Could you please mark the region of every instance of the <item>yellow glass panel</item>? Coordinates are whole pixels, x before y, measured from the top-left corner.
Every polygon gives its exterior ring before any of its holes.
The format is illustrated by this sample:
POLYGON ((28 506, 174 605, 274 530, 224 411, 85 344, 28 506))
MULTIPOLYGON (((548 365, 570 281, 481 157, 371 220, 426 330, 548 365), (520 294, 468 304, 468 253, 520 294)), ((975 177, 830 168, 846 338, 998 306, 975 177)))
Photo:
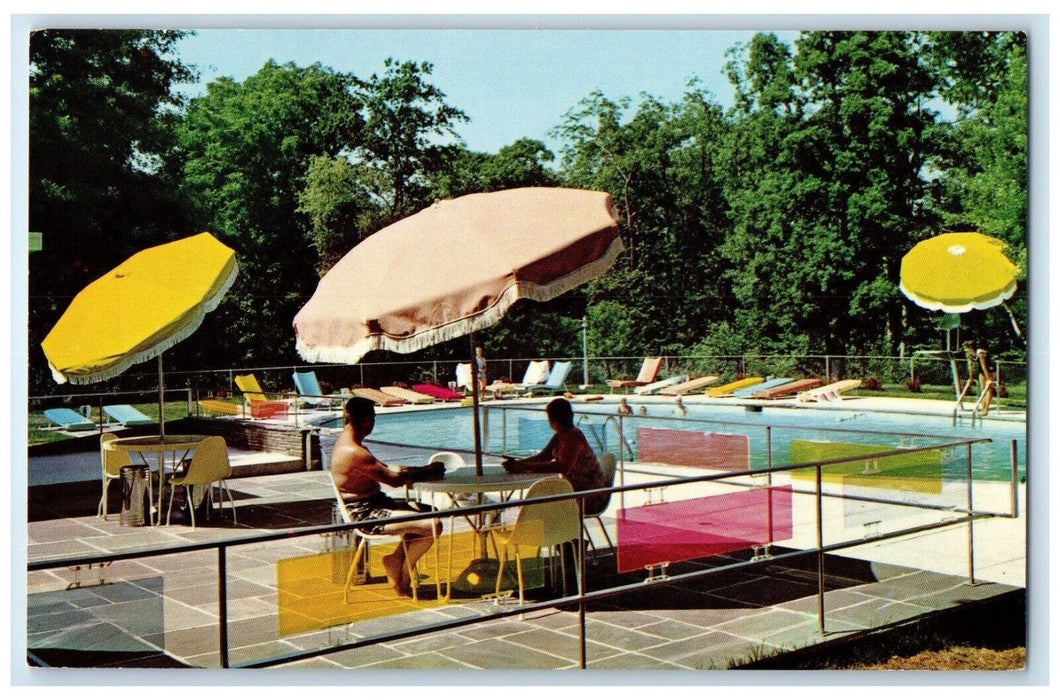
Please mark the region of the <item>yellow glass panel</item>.
MULTIPOLYGON (((822 466, 822 481, 850 486, 936 494, 941 493, 942 485, 941 450, 929 450, 874 459, 854 459, 850 461, 822 466)), ((803 440, 793 440, 790 444, 790 459, 792 464, 831 460, 894 451, 894 446, 803 440)), ((805 468, 792 471, 792 479, 814 481, 816 477, 816 468, 805 468)))

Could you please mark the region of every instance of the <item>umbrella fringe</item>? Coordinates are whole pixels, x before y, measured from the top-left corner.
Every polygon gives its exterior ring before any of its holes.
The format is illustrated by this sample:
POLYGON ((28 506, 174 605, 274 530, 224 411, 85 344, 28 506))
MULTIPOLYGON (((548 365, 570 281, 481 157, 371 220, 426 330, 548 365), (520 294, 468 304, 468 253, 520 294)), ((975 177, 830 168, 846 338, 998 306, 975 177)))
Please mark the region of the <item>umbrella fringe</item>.
POLYGON ((920 307, 934 311, 940 311, 947 313, 963 314, 973 310, 985 310, 1003 303, 1011 298, 1017 290, 1017 284, 1014 280, 1010 286, 999 294, 984 301, 970 301, 964 304, 949 304, 935 299, 922 297, 906 287, 904 283, 899 282, 899 289, 904 295, 920 307))
POLYGON ((403 354, 407 354, 490 327, 499 322, 510 307, 519 299, 530 299, 536 301, 548 301, 598 276, 610 268, 624 250, 621 239, 616 237, 606 251, 598 258, 547 284, 542 285, 517 281, 500 294, 495 303, 481 312, 405 338, 395 338, 385 335, 373 335, 362 339, 351 346, 333 346, 307 347, 299 337, 296 341, 296 350, 306 362, 355 364, 371 350, 386 350, 403 354))
POLYGON ((189 324, 180 330, 147 349, 128 355, 112 366, 89 374, 62 374, 49 361, 49 367, 56 383, 62 384, 68 381, 72 384, 81 385, 88 384, 113 378, 121 374, 134 365, 156 357, 190 336, 199 328, 207 313, 215 310, 238 276, 238 265, 233 258, 233 266, 231 272, 217 292, 204 302, 189 324))

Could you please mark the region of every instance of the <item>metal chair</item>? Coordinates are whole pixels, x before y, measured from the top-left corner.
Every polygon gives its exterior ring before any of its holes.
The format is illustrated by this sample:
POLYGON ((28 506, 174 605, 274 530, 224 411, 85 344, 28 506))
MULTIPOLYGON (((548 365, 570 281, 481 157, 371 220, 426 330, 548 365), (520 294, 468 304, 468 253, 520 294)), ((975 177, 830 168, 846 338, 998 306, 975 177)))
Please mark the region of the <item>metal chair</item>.
POLYGON ((119 480, 121 476, 120 469, 125 466, 129 466, 133 463, 128 453, 112 447, 108 444, 119 437, 112 433, 104 433, 100 438, 102 475, 102 494, 97 511, 97 516, 104 520, 107 520, 109 483, 114 480, 119 480))
MULTIPOLYGON (((367 533, 359 528, 353 528, 358 541, 353 560, 349 567, 344 587, 344 603, 349 605, 349 589, 362 559, 365 563, 366 578, 370 578, 370 558, 368 554, 368 543, 380 543, 398 541, 403 549, 406 563, 408 562, 408 552, 405 539, 402 535, 380 534, 367 533)), ((336 501, 336 509, 343 522, 347 524, 355 524, 331 472, 330 453, 322 439, 321 452, 321 469, 328 473, 336 501)), ((418 571, 416 567, 411 567, 409 571, 410 576, 413 600, 418 601, 417 585, 418 579, 418 571)))
POLYGON ((167 515, 167 526, 170 524, 172 509, 177 487, 184 486, 191 515, 192 527, 196 527, 192 485, 207 486, 207 491, 203 498, 208 500, 208 507, 213 505, 213 484, 218 484, 221 490, 221 504, 223 509, 223 495, 227 492, 233 515, 233 522, 237 522, 234 500, 225 480, 230 477, 232 472, 228 457, 227 445, 223 437, 215 436, 207 438, 195 447, 194 453, 184 475, 168 479, 172 488, 167 515))
MULTIPOLYGON (((344 587, 344 603, 349 605, 349 590, 355 574, 363 558, 364 561, 366 577, 370 579, 370 557, 368 557, 368 542, 378 543, 398 541, 403 549, 406 563, 408 562, 408 552, 405 538, 401 535, 368 533, 358 528, 353 528, 359 540, 353 559, 350 565, 344 587)), ((332 484, 337 506, 337 511, 345 524, 355 524, 342 497, 337 484, 332 476, 330 480, 332 484)), ((414 601, 418 601, 417 585, 418 579, 418 572, 416 567, 409 567, 412 597, 414 601)))
MULTIPOLYGON (((610 548, 614 551, 614 545, 601 518, 602 513, 607 510, 612 494, 608 494, 607 498, 600 507, 592 512, 585 512, 583 516, 582 529, 593 551, 594 562, 597 548, 585 521, 590 517, 596 520, 607 541, 610 548)), ((616 456, 612 453, 604 453, 599 460, 600 465, 607 487, 613 486, 616 469, 616 456)))

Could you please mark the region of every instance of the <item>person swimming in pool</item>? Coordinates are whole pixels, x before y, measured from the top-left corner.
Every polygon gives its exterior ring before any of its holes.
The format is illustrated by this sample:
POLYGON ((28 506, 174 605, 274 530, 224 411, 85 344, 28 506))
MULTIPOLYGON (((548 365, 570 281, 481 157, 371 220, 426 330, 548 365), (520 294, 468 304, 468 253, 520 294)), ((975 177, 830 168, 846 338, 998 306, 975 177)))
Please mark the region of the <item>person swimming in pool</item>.
MULTIPOLYGON (((376 459, 362 442, 372 432, 375 422, 374 403, 369 399, 353 397, 346 402, 343 414, 343 432, 334 445, 331 457, 331 474, 353 521, 381 519, 411 512, 422 512, 430 508, 417 502, 395 500, 382 491, 381 484, 394 487, 410 485, 415 482, 442 478, 446 469, 439 461, 423 467, 405 467, 385 464, 376 459)), ((405 548, 399 545, 394 552, 381 559, 394 590, 401 596, 411 596, 411 570, 441 532, 441 524, 435 520, 418 520, 409 522, 370 525, 363 528, 368 534, 394 534, 403 537, 405 548)))
POLYGON ((632 409, 628 403, 627 399, 623 397, 620 400, 616 410, 617 414, 622 415, 632 415, 633 412, 632 409))
POLYGON ((681 398, 677 397, 675 401, 675 406, 673 412, 677 415, 682 417, 687 415, 687 411, 685 407, 681 398))

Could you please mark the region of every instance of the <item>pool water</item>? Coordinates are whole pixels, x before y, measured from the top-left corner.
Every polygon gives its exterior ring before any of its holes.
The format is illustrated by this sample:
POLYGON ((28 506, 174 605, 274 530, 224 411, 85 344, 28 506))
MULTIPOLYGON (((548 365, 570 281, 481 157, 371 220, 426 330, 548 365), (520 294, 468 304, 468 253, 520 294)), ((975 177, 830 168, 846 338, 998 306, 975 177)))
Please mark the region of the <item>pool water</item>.
MULTIPOLYGON (((1011 443, 1016 442, 1019 475, 1026 476, 1026 422, 992 419, 977 422, 973 428, 967 418, 954 426, 949 416, 939 416, 850 410, 768 407, 760 412, 749 412, 742 406, 688 406, 687 417, 677 418, 670 404, 646 403, 647 416, 636 415, 623 418, 622 431, 627 451, 637 452, 637 428, 657 428, 743 435, 749 438, 751 469, 768 467, 770 446, 774 465, 789 464, 791 441, 825 441, 896 447, 919 447, 968 438, 990 438, 992 442, 973 445, 972 474, 976 480, 1006 480, 1011 479, 1011 443)), ((372 440, 440 450, 449 449, 468 451, 473 449, 471 408, 442 409, 378 414, 372 440)), ((541 406, 484 406, 481 415, 484 449, 487 453, 525 455, 538 452, 553 435, 541 406)), ((612 403, 576 404, 576 423, 598 452, 619 452, 619 422, 612 403)), ((962 446, 943 453, 943 473, 946 478, 961 479, 967 474, 966 449, 962 446)))

